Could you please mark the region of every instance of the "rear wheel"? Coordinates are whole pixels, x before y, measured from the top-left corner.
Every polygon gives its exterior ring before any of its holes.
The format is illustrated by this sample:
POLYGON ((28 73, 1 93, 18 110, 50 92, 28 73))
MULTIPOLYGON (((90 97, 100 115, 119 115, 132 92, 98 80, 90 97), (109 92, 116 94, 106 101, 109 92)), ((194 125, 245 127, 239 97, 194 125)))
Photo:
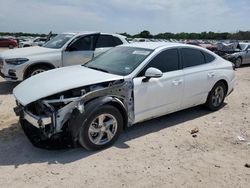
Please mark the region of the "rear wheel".
POLYGON ((7 46, 10 48, 8 49, 13 49, 15 47, 12 45, 7 46))
MULTIPOLYGON (((86 120, 85 124, 83 119, 81 119, 82 125, 80 129, 79 136, 79 141, 80 145, 89 150, 97 150, 105 148, 112 145, 118 138, 122 130, 123 124, 123 118, 119 110, 116 108, 110 105, 104 105, 99 108, 86 117, 85 116, 86 120)), ((81 118, 81 114, 78 115, 80 116, 75 118, 81 118)))
POLYGON ((27 74, 26 77, 27 78, 29 78, 30 77, 46 71, 50 69, 50 68, 44 65, 38 65, 40 66, 36 66, 30 69, 27 74))
POLYGON ((235 62, 235 68, 239 68, 242 64, 242 58, 238 57, 235 62))
POLYGON ((210 92, 207 99, 206 105, 208 108, 209 109, 213 111, 219 110, 222 106, 223 105, 226 94, 226 87, 224 83, 222 82, 218 82, 213 88, 210 92))

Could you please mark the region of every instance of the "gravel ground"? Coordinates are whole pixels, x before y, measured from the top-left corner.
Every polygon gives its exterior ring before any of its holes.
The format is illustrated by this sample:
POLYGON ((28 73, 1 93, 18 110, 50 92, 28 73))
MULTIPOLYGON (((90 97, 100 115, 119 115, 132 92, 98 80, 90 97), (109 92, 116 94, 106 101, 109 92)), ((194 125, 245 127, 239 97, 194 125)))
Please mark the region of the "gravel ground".
POLYGON ((34 147, 25 136, 13 111, 15 104, 12 89, 18 84, 6 82, 0 77, 0 183, 1 187, 116 187, 222 187, 250 187, 250 168, 246 168, 245 164, 250 162, 250 126, 250 67, 246 66, 236 71, 237 79, 235 90, 225 101, 224 109, 212 113, 200 106, 172 114, 136 125, 124 132, 114 146, 105 150, 96 152, 90 152, 80 148, 50 151, 34 147), (198 127, 197 137, 192 137, 189 131, 198 127), (244 137, 245 141, 239 141, 238 136, 244 137))

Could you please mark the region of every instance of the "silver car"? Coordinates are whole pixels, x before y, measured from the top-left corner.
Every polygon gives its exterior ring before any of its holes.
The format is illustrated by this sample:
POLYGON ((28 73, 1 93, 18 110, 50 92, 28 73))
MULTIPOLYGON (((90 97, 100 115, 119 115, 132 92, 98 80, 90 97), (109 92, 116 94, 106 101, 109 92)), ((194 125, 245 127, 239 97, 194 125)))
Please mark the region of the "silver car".
POLYGON ((250 64, 250 43, 239 43, 238 47, 238 51, 235 52, 231 54, 228 54, 224 57, 228 60, 234 63, 236 68, 238 68, 243 64, 250 64))

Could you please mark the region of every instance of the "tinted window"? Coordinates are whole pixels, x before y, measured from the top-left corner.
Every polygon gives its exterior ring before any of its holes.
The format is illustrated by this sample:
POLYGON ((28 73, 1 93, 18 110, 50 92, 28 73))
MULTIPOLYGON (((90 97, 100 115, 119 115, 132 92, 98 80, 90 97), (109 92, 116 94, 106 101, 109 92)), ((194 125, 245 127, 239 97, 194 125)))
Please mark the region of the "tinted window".
POLYGON ((115 41, 116 45, 120 45, 124 43, 117 37, 113 37, 114 41, 115 41))
POLYGON ((203 54, 202 55, 201 51, 195 49, 187 48, 183 48, 182 50, 183 64, 183 68, 195 66, 203 64, 205 64, 205 58, 203 54))
POLYGON ((114 39, 113 41, 113 36, 107 35, 100 35, 97 42, 96 47, 97 48, 108 47, 112 47, 116 46, 114 39))
POLYGON ((138 76, 144 76, 147 69, 151 67, 156 68, 160 70, 164 73, 165 72, 174 71, 179 69, 179 61, 178 50, 176 49, 171 49, 164 51, 159 54, 151 60, 141 72, 138 76))
POLYGON ((93 36, 84 36, 86 37, 82 37, 78 39, 74 42, 72 43, 74 44, 70 45, 70 51, 77 51, 92 50, 93 48, 93 39, 92 41, 93 36))
POLYGON ((209 63, 215 60, 215 57, 212 55, 203 51, 202 53, 204 54, 206 61, 206 63, 209 63))

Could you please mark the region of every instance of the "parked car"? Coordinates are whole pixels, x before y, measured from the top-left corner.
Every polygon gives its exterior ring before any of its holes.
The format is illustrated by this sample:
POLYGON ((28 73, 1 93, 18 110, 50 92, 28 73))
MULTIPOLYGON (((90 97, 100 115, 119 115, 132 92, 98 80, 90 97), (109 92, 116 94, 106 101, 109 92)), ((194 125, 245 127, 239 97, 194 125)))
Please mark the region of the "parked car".
POLYGON ((0 54, 0 70, 1 74, 6 80, 13 81, 21 81, 29 77, 48 70, 60 67, 83 64, 87 62, 96 56, 106 51, 112 47, 119 45, 128 43, 125 37, 121 35, 115 34, 109 34, 94 32, 82 32, 80 33, 66 33, 60 34, 55 37, 46 43, 44 46, 40 47, 39 46, 33 47, 15 49, 10 51, 5 51, 0 54))
POLYGON ((36 38, 24 41, 22 41, 19 43, 19 47, 21 48, 26 47, 37 46, 41 46, 45 44, 46 41, 47 43, 47 37, 36 37, 36 38))
POLYGON ((227 53, 223 55, 224 58, 234 63, 236 68, 238 68, 243 64, 250 64, 250 43, 239 43, 237 47, 239 47, 234 50, 235 51, 231 53, 227 53))
POLYGON ((5 38, 0 38, 0 47, 7 47, 11 49, 18 46, 17 41, 13 39, 5 38))
POLYGON ((79 142, 84 148, 92 150, 101 149, 110 146, 116 140, 123 129, 136 123, 140 122, 197 105, 204 104, 211 110, 218 110, 223 106, 223 102, 226 96, 230 94, 233 90, 235 79, 232 63, 223 59, 217 55, 203 48, 184 44, 166 43, 147 42, 143 43, 134 43, 116 47, 95 58, 84 65, 66 67, 45 72, 30 78, 18 85, 14 90, 14 95, 17 101, 17 106, 14 110, 20 118, 20 122, 25 131, 31 127, 39 130, 36 136, 40 139, 52 139, 61 135, 70 135, 74 142, 79 142))

